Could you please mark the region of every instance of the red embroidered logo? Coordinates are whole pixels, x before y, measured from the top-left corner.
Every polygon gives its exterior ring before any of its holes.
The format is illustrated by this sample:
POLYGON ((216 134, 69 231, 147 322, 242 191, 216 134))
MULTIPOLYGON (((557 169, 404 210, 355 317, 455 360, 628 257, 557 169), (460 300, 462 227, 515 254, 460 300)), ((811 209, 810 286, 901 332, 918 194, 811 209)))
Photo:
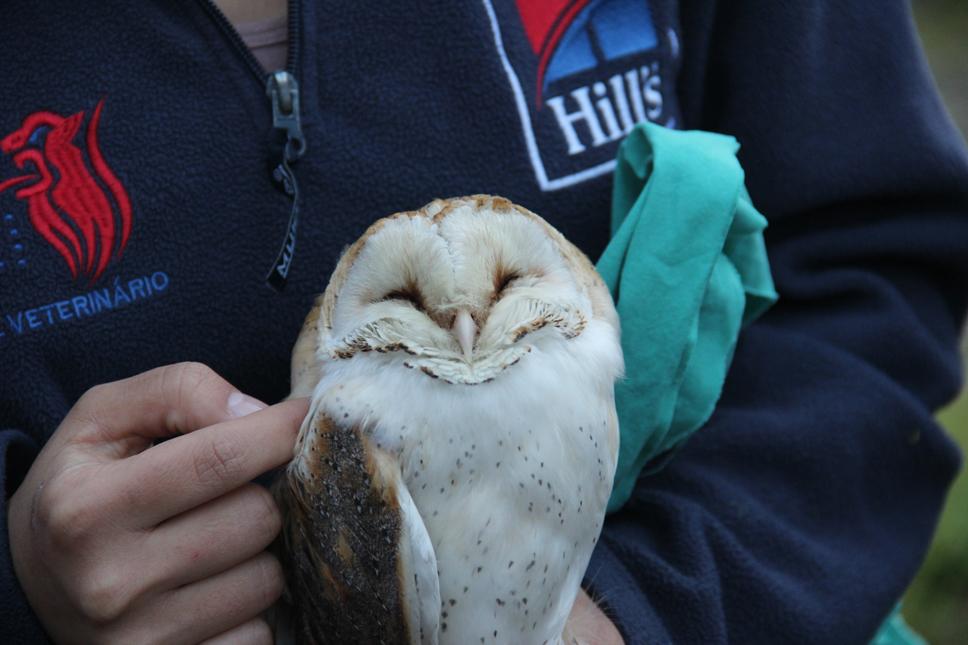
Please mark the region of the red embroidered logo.
POLYGON ((0 193, 15 187, 14 196, 27 204, 29 221, 40 236, 62 256, 74 278, 84 277, 95 283, 111 261, 120 257, 128 240, 132 224, 130 200, 124 187, 105 162, 98 143, 98 131, 104 98, 94 109, 83 138, 78 136, 85 117, 83 110, 67 118, 44 110, 25 117, 22 126, 0 140, 0 152, 11 156, 16 167, 28 173, 0 182, 0 193))

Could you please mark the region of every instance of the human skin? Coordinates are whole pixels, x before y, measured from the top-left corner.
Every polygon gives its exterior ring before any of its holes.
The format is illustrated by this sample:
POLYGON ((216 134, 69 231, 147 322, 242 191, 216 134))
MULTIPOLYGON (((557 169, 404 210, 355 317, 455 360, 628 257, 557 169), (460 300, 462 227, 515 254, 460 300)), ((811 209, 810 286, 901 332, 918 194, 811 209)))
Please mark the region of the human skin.
POLYGON ((215 0, 215 3, 227 18, 234 24, 253 22, 283 18, 287 16, 287 0, 215 0))
POLYGON ((284 581, 277 559, 264 551, 280 530, 281 514, 265 489, 250 483, 255 477, 290 460, 297 431, 308 407, 305 400, 289 401, 270 407, 239 393, 227 382, 204 365, 188 363, 159 368, 131 378, 93 388, 79 399, 36 459, 8 506, 8 524, 15 571, 30 603, 48 634, 58 643, 272 643, 269 628, 259 615, 279 597, 284 581))
POLYGON ((584 590, 580 589, 568 619, 564 634, 564 640, 567 645, 581 644, 586 645, 623 645, 624 641, 621 635, 613 623, 584 590))

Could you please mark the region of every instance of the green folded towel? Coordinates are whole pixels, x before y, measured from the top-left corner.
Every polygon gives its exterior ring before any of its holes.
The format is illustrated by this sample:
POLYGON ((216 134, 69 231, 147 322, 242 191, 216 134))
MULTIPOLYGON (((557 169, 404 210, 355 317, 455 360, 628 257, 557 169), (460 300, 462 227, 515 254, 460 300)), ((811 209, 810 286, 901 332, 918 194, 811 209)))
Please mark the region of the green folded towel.
POLYGON ((620 433, 619 461, 608 511, 619 509, 628 499, 641 470, 661 456, 669 455, 708 419, 720 395, 741 327, 762 314, 776 299, 762 234, 767 220, 754 209, 744 185, 744 173, 735 155, 740 146, 733 137, 699 131, 678 131, 643 123, 631 132, 619 150, 614 179, 611 241, 596 265, 614 297, 621 322, 626 375, 615 387, 620 433))
MULTIPOLYGON (((720 395, 741 327, 756 319, 776 301, 762 233, 767 221, 753 206, 744 184, 744 173, 736 157, 739 146, 733 137, 699 131, 677 131, 644 123, 632 131, 619 150, 614 179, 611 231, 613 237, 596 266, 612 293, 621 320, 626 376, 615 386, 620 432, 619 460, 608 511, 615 511, 628 500, 636 481, 647 463, 656 469, 709 418, 720 395)), ((924 641, 907 627, 896 606, 870 645, 924 645, 924 641)))

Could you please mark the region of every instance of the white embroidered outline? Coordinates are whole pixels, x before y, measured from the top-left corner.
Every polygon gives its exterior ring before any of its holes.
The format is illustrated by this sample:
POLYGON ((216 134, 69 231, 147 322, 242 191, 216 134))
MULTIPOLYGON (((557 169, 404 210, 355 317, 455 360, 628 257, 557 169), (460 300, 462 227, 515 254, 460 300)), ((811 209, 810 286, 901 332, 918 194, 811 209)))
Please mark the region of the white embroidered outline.
POLYGON ((542 191, 548 192, 568 187, 611 172, 615 166, 615 160, 608 161, 576 173, 558 178, 549 179, 541 158, 534 132, 526 99, 519 80, 511 64, 504 48, 501 32, 491 0, 482 0, 490 21, 496 47, 503 67, 510 83, 521 122, 527 148, 538 184, 542 191))

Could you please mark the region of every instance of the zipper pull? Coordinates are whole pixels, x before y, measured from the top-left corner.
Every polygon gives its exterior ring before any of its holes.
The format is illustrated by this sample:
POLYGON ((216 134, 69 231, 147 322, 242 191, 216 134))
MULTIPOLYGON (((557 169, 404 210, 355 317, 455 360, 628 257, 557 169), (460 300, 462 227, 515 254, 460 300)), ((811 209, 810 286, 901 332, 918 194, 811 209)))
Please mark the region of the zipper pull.
POLYGON ((287 141, 284 154, 285 160, 292 163, 304 154, 306 146, 301 127, 300 104, 298 83, 293 75, 286 71, 279 70, 269 75, 267 82, 267 94, 271 100, 273 115, 273 128, 286 131, 287 141))
POLYGON ((301 126, 299 95, 298 83, 293 75, 286 71, 276 71, 268 76, 266 91, 271 101, 273 117, 273 128, 286 131, 286 140, 281 161, 272 171, 272 177, 277 186, 290 197, 292 202, 286 236, 279 253, 265 281, 278 292, 285 287, 295 248, 299 216, 299 187, 291 166, 305 153, 306 145, 301 126))

